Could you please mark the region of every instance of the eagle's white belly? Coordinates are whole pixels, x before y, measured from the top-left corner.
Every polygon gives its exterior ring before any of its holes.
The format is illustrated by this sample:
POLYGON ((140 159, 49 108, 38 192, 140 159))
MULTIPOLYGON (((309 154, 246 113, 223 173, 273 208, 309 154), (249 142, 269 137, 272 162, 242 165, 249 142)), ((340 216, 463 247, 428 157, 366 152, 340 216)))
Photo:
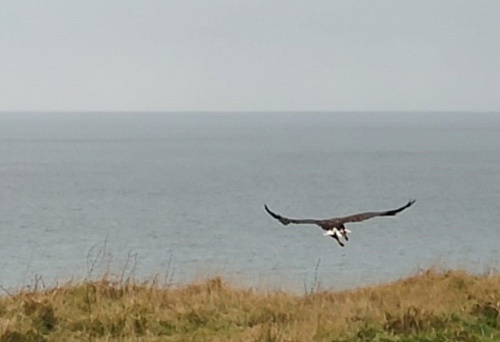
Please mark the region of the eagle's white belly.
MULTIPOLYGON (((323 235, 328 236, 334 236, 341 237, 342 235, 338 229, 337 228, 333 228, 333 229, 327 231, 323 233, 323 235)), ((345 235, 349 234, 352 232, 348 229, 345 229, 345 235)))
POLYGON ((335 236, 340 236, 340 233, 338 229, 337 228, 333 228, 333 229, 327 231, 322 235, 328 236, 332 236, 337 235, 335 236))

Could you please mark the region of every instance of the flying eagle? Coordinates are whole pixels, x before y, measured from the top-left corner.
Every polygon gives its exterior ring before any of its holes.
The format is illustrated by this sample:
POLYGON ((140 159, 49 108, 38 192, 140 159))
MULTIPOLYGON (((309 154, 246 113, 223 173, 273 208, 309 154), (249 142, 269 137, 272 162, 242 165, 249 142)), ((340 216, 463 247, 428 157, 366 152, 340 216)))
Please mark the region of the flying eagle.
POLYGON ((315 224, 325 231, 324 235, 332 237, 338 242, 341 247, 344 247, 344 243, 340 239, 341 236, 348 242, 348 234, 352 232, 344 227, 344 223, 360 222, 374 217, 383 216, 394 216, 398 213, 408 208, 414 204, 416 200, 411 200, 406 204, 399 208, 391 210, 376 212, 365 212, 343 217, 338 217, 327 219, 293 219, 282 216, 271 211, 266 204, 264 207, 269 215, 278 220, 285 226, 291 223, 296 224, 315 224))

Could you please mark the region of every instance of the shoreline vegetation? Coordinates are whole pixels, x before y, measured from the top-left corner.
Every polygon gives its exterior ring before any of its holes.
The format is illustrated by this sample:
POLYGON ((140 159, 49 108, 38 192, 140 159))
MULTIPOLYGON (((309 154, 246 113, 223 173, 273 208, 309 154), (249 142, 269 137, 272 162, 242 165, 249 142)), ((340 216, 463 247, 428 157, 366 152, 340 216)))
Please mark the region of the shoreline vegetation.
POLYGON ((302 295, 276 290, 270 291, 232 286, 220 276, 181 286, 162 286, 156 278, 146 282, 120 281, 105 274, 100 280, 71 282, 48 289, 21 290, 0 295, 0 341, 345 341, 500 341, 500 274, 493 272, 488 274, 474 275, 462 270, 448 270, 428 269, 411 276, 385 284, 340 291, 324 291, 316 289, 302 295))

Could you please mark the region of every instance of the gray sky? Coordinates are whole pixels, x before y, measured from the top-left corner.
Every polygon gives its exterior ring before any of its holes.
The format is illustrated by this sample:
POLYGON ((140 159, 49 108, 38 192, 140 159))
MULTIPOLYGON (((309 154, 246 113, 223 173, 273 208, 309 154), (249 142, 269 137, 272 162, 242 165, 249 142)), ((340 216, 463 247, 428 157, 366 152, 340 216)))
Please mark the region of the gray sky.
POLYGON ((461 110, 500 111, 500 1, 421 0, 402 1, 262 0, 88 0, 84 1, 52 0, 2 1, 0 13, 0 110, 106 110, 110 111, 129 110, 212 110, 461 110))

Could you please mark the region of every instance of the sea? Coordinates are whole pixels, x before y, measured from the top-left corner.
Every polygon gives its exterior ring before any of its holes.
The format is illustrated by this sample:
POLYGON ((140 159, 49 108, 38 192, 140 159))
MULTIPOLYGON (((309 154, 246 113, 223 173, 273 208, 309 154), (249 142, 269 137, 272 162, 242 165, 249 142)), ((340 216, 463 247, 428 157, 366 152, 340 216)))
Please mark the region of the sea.
POLYGON ((465 112, 161 112, 104 112, 2 112, 0 116, 0 286, 2 290, 46 288, 69 282, 109 277, 121 281, 155 281, 169 287, 220 276, 237 286, 302 292, 346 289, 393 281, 432 268, 461 268, 476 273, 496 272, 500 265, 500 114, 465 112), (416 198, 414 206, 393 217, 379 217, 346 226, 353 232, 344 249, 314 225, 282 225, 264 211, 265 203, 277 213, 294 218, 329 218, 362 212, 395 209, 416 198))

